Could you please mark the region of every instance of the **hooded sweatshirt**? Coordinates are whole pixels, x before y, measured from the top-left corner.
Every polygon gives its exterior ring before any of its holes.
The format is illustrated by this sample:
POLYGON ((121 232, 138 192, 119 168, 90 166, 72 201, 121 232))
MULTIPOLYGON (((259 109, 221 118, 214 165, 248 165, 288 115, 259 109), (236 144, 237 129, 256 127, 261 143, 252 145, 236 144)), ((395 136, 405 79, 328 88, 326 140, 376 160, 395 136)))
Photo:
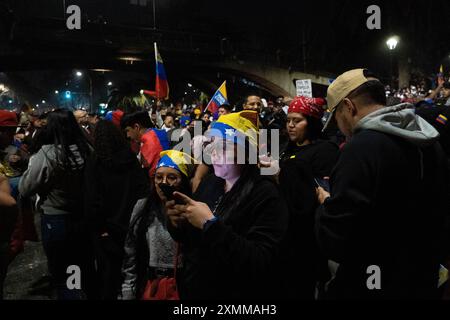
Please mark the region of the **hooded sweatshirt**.
POLYGON ((76 163, 72 163, 72 170, 63 170, 57 160, 57 152, 59 152, 55 145, 44 145, 37 153, 30 158, 28 168, 22 177, 19 183, 19 191, 22 196, 28 197, 38 193, 39 199, 37 206, 44 213, 50 215, 81 214, 83 209, 82 196, 83 171, 85 162, 78 150, 76 145, 69 146, 76 157, 76 163))
POLYGON ((401 138, 419 147, 424 147, 432 145, 439 139, 439 132, 425 120, 416 114, 411 104, 400 104, 400 105, 384 108, 372 113, 360 120, 356 127, 355 132, 356 133, 362 130, 373 130, 401 138))
POLYGON ((444 155, 437 141, 439 134, 432 126, 416 115, 409 105, 400 105, 381 109, 367 116, 359 122, 350 141, 344 148, 330 178, 331 195, 317 211, 316 233, 320 247, 329 260, 339 263, 335 277, 328 285, 327 298, 358 299, 436 298, 439 267, 442 255, 442 229, 444 215, 448 209, 446 205, 447 171, 444 155))

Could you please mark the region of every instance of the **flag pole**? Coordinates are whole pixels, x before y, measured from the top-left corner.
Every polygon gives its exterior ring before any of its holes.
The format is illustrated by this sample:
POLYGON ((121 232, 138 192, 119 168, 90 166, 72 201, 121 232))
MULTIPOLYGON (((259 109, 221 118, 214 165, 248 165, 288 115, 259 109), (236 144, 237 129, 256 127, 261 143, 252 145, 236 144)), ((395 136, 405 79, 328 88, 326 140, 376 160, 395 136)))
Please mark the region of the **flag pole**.
MULTIPOLYGON (((156 75, 155 79, 156 81, 158 76, 158 74, 157 76, 158 70, 158 59, 157 44, 155 41, 154 44, 155 55, 156 71, 156 75)), ((160 101, 159 100, 160 95, 159 91, 159 87, 155 81, 155 86, 156 98, 156 102, 160 101)))

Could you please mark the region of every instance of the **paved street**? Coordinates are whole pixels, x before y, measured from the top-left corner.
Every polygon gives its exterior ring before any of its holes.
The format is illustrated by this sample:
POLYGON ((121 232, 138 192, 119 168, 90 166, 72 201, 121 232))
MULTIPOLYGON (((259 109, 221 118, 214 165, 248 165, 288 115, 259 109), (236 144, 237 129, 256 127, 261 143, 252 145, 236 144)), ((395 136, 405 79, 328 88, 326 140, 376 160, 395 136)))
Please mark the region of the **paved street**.
MULTIPOLYGON (((47 280, 47 267, 46 260, 42 245, 40 242, 36 243, 27 241, 25 245, 25 249, 23 253, 19 254, 9 267, 8 275, 5 282, 4 295, 5 300, 45 300, 54 299, 55 297, 54 291, 49 287, 49 283, 47 280)), ((39 226, 39 217, 36 217, 36 226, 39 226)))

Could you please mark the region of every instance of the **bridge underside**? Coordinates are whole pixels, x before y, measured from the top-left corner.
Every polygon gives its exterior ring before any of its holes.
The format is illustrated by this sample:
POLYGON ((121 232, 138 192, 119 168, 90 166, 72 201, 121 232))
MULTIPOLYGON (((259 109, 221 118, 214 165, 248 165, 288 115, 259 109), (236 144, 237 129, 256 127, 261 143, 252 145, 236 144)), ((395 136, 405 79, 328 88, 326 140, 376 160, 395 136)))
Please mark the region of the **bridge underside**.
POLYGON ((219 39, 209 36, 186 34, 141 28, 133 28, 121 26, 102 26, 94 23, 88 24, 80 31, 70 31, 64 28, 62 20, 45 20, 35 19, 19 24, 10 30, 6 39, 0 39, 2 46, 0 50, 0 72, 86 69, 102 71, 112 70, 139 74, 142 79, 147 79, 148 87, 153 86, 154 72, 154 55, 153 42, 157 42, 165 63, 166 69, 171 86, 176 87, 178 83, 190 82, 206 93, 214 92, 223 80, 228 80, 231 85, 243 87, 239 92, 230 92, 231 95, 245 95, 245 91, 258 91, 275 96, 295 96, 295 79, 311 79, 313 83, 313 92, 318 95, 323 95, 330 78, 297 72, 266 62, 259 62, 257 54, 244 60, 225 56, 221 47, 219 39))

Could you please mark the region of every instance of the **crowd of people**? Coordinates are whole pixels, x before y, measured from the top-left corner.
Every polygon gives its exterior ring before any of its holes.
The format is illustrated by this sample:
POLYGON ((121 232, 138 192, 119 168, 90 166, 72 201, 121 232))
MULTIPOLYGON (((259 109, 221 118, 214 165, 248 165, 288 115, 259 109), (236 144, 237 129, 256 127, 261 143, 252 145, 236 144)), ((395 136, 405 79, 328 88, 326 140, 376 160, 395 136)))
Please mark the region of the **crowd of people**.
POLYGON ((342 74, 330 85, 326 98, 295 97, 287 103, 281 97, 271 104, 252 92, 241 106, 222 105, 215 115, 201 108, 165 107, 159 104, 150 110, 113 110, 103 117, 80 110, 55 109, 44 113, 25 108, 18 114, 0 109, 0 290, 12 260, 23 248, 23 240, 38 240, 32 225, 36 214, 40 216, 40 236, 47 260, 50 279, 58 299, 147 300, 213 300, 418 299, 443 299, 447 288, 442 270, 450 267, 449 171, 450 155, 448 120, 450 116, 450 84, 440 79, 437 88, 425 100, 389 105, 384 85, 369 70, 357 69, 342 74), (269 153, 258 138, 261 132, 273 128, 270 138, 277 134, 280 149, 279 155, 269 153), (81 271, 81 285, 74 288, 67 286, 69 266, 77 266, 81 271), (272 175, 262 174, 264 168, 273 168, 272 175), (374 267, 381 274, 373 276, 374 267))
POLYGON ((450 78, 441 73, 436 76, 436 81, 427 81, 427 79, 422 77, 416 77, 411 80, 411 84, 407 87, 404 87, 397 90, 388 85, 385 88, 388 99, 388 104, 395 104, 400 102, 416 104, 422 102, 428 102, 449 105, 448 96, 448 90, 450 90, 450 78), (441 97, 441 91, 443 92, 441 97), (448 99, 445 99, 446 95, 448 99))

